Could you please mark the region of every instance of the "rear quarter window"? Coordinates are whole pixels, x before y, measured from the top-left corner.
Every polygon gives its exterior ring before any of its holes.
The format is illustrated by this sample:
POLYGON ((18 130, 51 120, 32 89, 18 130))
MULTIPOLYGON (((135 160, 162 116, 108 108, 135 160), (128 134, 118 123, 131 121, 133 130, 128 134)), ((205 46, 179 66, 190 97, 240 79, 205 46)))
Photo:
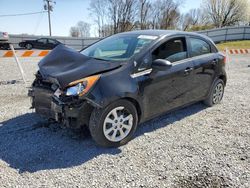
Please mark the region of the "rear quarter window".
POLYGON ((190 56, 193 57, 202 55, 211 53, 211 48, 209 44, 205 41, 201 39, 195 38, 189 38, 190 46, 190 56))

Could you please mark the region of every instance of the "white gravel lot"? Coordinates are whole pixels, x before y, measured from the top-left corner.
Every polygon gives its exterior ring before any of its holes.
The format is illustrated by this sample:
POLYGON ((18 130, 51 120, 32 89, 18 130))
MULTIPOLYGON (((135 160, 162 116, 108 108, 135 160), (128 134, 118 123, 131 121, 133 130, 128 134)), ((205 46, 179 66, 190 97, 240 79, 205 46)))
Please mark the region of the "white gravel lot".
MULTIPOLYGON (((231 56, 228 66, 228 81, 223 102, 219 105, 209 108, 199 103, 152 120, 139 126, 135 138, 126 145, 116 149, 109 149, 97 147, 92 139, 83 134, 60 128, 56 125, 48 125, 29 109, 30 103, 25 86, 20 83, 6 85, 7 81, 20 79, 21 77, 13 58, 0 58, 0 165, 0 187, 119 187, 223 187, 250 187, 250 66, 250 55, 231 56)), ((28 80, 32 80, 39 58, 21 58, 28 80)))

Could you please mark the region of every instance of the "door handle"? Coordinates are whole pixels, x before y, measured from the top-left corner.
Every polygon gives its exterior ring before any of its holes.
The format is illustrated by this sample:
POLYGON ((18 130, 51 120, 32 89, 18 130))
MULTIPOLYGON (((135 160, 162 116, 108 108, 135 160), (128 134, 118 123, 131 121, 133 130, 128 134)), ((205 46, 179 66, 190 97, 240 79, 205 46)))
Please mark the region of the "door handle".
POLYGON ((193 68, 189 67, 187 68, 186 68, 184 72, 186 73, 184 74, 189 74, 192 70, 193 72, 193 68))
POLYGON ((217 61, 216 59, 212 61, 212 65, 216 65, 218 61, 218 59, 217 61))

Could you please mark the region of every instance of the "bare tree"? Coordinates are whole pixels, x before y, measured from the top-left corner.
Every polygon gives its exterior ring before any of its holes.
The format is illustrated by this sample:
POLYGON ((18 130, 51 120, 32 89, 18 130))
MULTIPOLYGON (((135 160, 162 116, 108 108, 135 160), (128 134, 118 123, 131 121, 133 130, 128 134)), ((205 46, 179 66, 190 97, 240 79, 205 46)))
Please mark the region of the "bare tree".
POLYGON ((113 34, 113 29, 114 31, 113 26, 114 25, 108 24, 106 26, 105 24, 102 28, 102 32, 103 36, 109 36, 113 34))
POLYGON ((122 12, 121 20, 120 25, 120 31, 118 32, 128 31, 132 30, 134 26, 134 23, 136 15, 136 5, 135 0, 126 0, 121 4, 123 5, 122 12))
POLYGON ((74 26, 70 28, 70 36, 73 37, 80 37, 80 33, 79 29, 75 26, 74 26))
POLYGON ((153 7, 152 14, 153 14, 152 19, 153 17, 152 24, 152 28, 155 29, 171 29, 176 28, 178 20, 179 20, 180 16, 179 8, 181 3, 181 1, 167 0, 158 0, 151 6, 153 7))
POLYGON ((140 29, 148 29, 149 27, 149 16, 151 8, 151 3, 147 0, 139 0, 138 2, 139 12, 138 10, 139 14, 139 19, 140 29))
POLYGON ((113 27, 113 33, 115 33, 127 31, 132 30, 134 26, 135 17, 136 15, 136 11, 135 6, 136 4, 134 0, 108 0, 108 15, 110 15, 111 20, 113 27))
POLYGON ((133 29, 136 13, 136 8, 135 10, 137 0, 92 0, 90 4, 90 8, 89 9, 91 13, 91 14, 95 19, 96 24, 97 22, 100 37, 106 36, 106 34, 110 32, 110 29, 112 29, 112 34, 125 31, 129 31, 129 30, 133 29))
POLYGON ((105 36, 108 34, 113 34, 121 32, 128 31, 139 28, 140 29, 168 29, 177 28, 177 23, 180 17, 179 8, 183 0, 158 0, 154 1, 148 0, 92 0, 89 9, 97 24, 99 32, 99 36, 105 36))
POLYGON ((70 36, 75 37, 90 37, 90 24, 82 21, 79 21, 76 26, 71 27, 70 30, 70 36))
POLYGON ((182 14, 181 18, 180 19, 181 29, 185 31, 188 30, 192 29, 194 26, 200 26, 205 24, 209 24, 206 21, 206 19, 202 13, 201 9, 197 8, 199 9, 193 9, 189 10, 189 12, 185 14, 182 14))
POLYGON ((107 13, 107 7, 108 1, 106 0, 91 0, 89 9, 91 13, 91 16, 94 17, 94 20, 98 27, 98 29, 99 37, 103 37, 106 36, 103 29, 106 27, 108 14, 107 13))
POLYGON ((80 37, 89 37, 90 35, 90 24, 82 21, 80 21, 78 22, 76 27, 78 28, 80 33, 80 37))
POLYGON ((204 11, 210 18, 215 27, 222 27, 234 25, 246 19, 247 7, 247 1, 245 0, 204 0, 204 11))

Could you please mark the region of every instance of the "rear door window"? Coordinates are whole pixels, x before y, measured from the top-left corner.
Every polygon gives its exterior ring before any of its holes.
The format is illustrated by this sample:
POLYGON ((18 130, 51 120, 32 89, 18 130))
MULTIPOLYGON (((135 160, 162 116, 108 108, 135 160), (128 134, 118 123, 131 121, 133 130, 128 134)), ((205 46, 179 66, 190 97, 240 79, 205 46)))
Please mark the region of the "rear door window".
POLYGON ((41 43, 46 44, 47 43, 47 39, 44 38, 36 40, 41 43))
POLYGON ((54 40, 48 39, 49 43, 52 44, 56 44, 58 43, 54 40))
POLYGON ((190 44, 190 56, 193 57, 202 55, 206 54, 211 53, 211 48, 209 44, 203 40, 196 38, 189 38, 190 44))

